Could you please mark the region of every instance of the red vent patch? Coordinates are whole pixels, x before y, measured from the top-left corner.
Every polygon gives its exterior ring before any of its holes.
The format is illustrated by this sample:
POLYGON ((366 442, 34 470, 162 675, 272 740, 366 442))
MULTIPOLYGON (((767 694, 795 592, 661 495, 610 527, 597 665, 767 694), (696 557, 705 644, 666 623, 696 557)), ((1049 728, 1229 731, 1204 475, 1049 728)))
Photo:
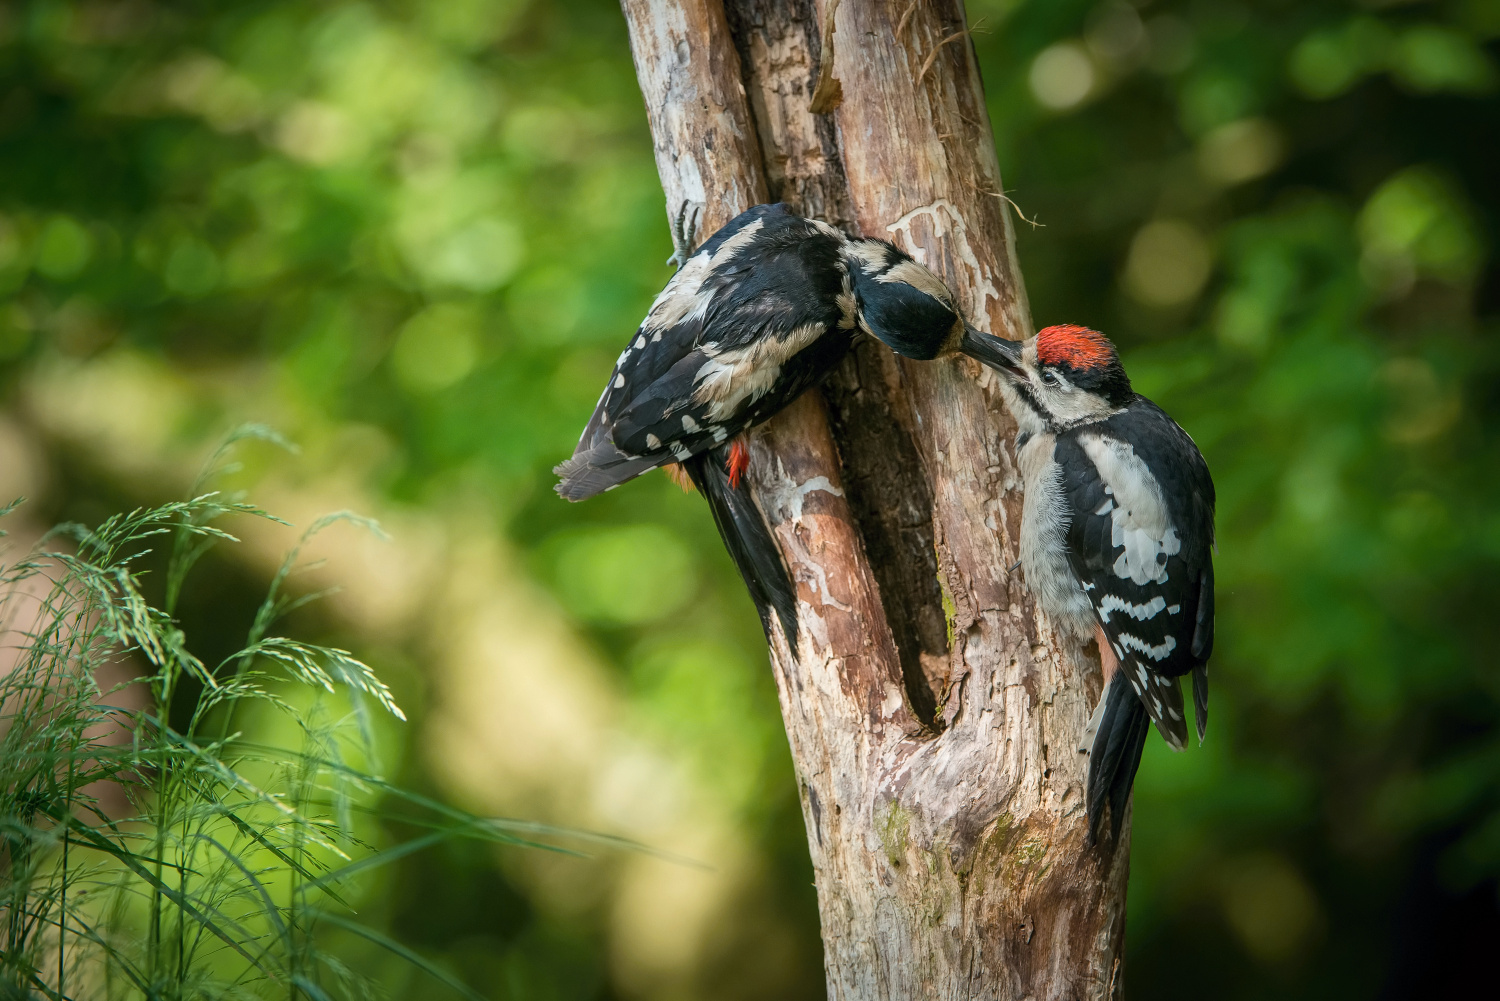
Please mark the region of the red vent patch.
POLYGON ((1076 325, 1067 324, 1047 327, 1037 334, 1037 350, 1039 360, 1046 365, 1069 366, 1079 371, 1112 364, 1116 357, 1115 348, 1104 335, 1094 330, 1076 325))

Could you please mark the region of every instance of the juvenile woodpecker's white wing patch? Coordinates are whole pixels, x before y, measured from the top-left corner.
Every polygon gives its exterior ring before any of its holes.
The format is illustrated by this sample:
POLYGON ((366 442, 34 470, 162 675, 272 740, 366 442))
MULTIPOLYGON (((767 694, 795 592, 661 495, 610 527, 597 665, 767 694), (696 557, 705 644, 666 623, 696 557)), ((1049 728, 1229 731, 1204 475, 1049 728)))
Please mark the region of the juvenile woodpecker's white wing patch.
POLYGON ((1181 544, 1158 482, 1130 444, 1115 439, 1087 433, 1079 436, 1079 443, 1096 468, 1112 501, 1101 506, 1098 513, 1111 516, 1112 545, 1124 548, 1113 567, 1115 575, 1139 585, 1150 582, 1165 583, 1167 579, 1166 559, 1180 552, 1181 544))
MULTIPOLYGON (((1159 595, 1155 596, 1148 602, 1141 604, 1133 604, 1113 594, 1104 594, 1098 604, 1101 618, 1105 623, 1109 623, 1111 614, 1115 612, 1122 612, 1139 621, 1144 621, 1154 618, 1156 614, 1167 607, 1165 599, 1159 595)), ((1172 606, 1174 610, 1181 606, 1172 606)))
POLYGON ((1118 638, 1120 644, 1127 650, 1133 650, 1159 662, 1165 660, 1178 645, 1174 636, 1168 635, 1161 644, 1153 645, 1129 633, 1121 632, 1118 638))

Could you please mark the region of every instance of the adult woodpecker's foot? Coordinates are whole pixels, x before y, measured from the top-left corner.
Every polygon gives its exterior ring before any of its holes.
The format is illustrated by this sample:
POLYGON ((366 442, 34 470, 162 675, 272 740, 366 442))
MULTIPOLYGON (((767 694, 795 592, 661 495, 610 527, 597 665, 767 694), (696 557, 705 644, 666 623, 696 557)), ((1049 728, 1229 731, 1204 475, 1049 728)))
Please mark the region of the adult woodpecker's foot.
POLYGON ((680 269, 688 260, 694 248, 694 241, 703 206, 699 203, 688 200, 684 200, 679 207, 678 212, 671 228, 674 248, 674 253, 667 259, 667 263, 680 269))
POLYGON ((732 489, 737 489, 745 472, 748 468, 750 457, 748 445, 742 435, 732 441, 727 466, 729 484, 732 489))

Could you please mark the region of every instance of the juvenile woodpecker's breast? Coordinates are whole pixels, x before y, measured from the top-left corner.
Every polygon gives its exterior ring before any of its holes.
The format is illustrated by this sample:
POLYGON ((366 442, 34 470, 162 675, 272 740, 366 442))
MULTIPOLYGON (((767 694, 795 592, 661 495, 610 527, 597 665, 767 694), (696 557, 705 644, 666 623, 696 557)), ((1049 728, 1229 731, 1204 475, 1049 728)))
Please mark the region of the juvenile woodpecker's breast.
POLYGON ((1020 542, 1020 555, 1027 585, 1053 624, 1082 641, 1092 634, 1092 607, 1079 579, 1068 562, 1067 536, 1071 520, 1064 480, 1065 471, 1055 458, 1056 436, 1048 431, 1030 435, 1018 450, 1018 464, 1024 483, 1023 511, 1020 542))

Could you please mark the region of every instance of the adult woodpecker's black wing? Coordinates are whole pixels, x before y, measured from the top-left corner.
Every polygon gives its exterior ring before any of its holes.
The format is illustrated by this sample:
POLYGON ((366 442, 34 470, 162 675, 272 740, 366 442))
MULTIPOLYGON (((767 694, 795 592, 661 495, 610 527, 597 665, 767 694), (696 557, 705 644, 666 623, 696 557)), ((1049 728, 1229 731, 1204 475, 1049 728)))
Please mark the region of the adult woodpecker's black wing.
POLYGON ((794 216, 782 205, 757 206, 736 217, 701 246, 668 282, 618 362, 572 457, 557 467, 558 493, 572 501, 585 499, 663 464, 683 461, 719 446, 747 428, 771 416, 827 373, 847 350, 855 326, 845 267, 838 253, 845 239, 830 227, 794 216))
POLYGON ((1093 837, 1097 835, 1105 803, 1111 806, 1113 832, 1117 834, 1151 719, 1171 746, 1181 750, 1187 739, 1187 724, 1179 678, 1192 672, 1200 740, 1206 726, 1206 666, 1213 638, 1213 574, 1212 563, 1214 490, 1207 466, 1191 438, 1152 402, 1137 396, 1125 409, 1105 420, 1059 434, 1054 457, 1062 467, 1062 483, 1071 516, 1067 536, 1069 563, 1088 594, 1097 619, 1121 666, 1109 690, 1091 754, 1087 796, 1093 837))
POLYGON ((825 375, 847 351, 856 327, 849 275, 839 253, 846 239, 831 227, 797 217, 780 205, 754 207, 728 223, 691 255, 660 294, 616 366, 572 457, 557 467, 559 494, 570 500, 582 500, 663 464, 679 461, 707 499, 724 543, 735 561, 768 631, 770 611, 775 610, 794 656, 797 649, 796 587, 764 518, 744 483, 735 484, 726 469, 727 442, 744 430, 772 416, 825 375))

